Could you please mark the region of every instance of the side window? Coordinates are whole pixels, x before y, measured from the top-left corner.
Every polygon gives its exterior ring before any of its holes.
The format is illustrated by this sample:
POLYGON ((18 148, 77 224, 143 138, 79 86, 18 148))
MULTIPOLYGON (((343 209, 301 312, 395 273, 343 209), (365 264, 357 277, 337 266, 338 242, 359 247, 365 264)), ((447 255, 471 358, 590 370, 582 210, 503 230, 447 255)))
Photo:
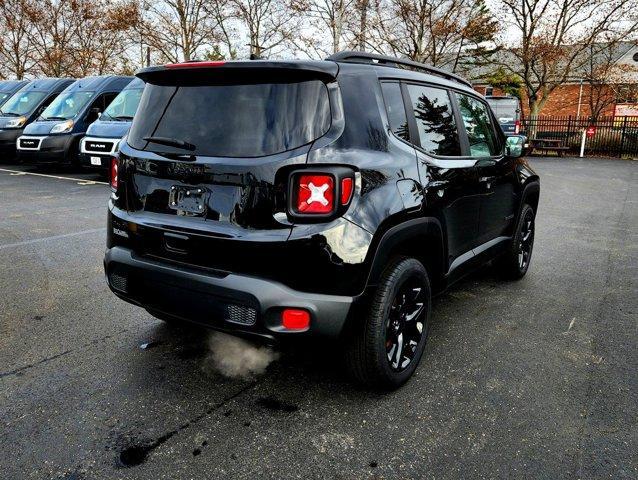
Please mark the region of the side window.
POLYGON ((108 93, 104 95, 104 105, 100 112, 102 112, 108 107, 118 94, 116 93, 108 93))
POLYGON ((37 116, 39 117, 44 111, 53 101, 59 94, 59 92, 49 96, 41 105, 38 109, 36 117, 37 116))
POLYGON ((409 132, 406 113, 401 91, 400 84, 398 83, 383 82, 381 85, 391 130, 396 136, 409 142, 409 132))
POLYGON ((441 156, 462 156, 457 127, 449 95, 446 90, 424 86, 411 84, 408 87, 418 131, 421 148, 428 153, 441 156))
POLYGON ((100 95, 93 101, 89 109, 89 111, 92 109, 96 108, 103 112, 104 108, 104 95, 100 95))
POLYGON ((98 116, 97 112, 94 112, 93 109, 98 109, 100 113, 105 111, 105 101, 106 95, 102 94, 97 97, 92 103, 87 111, 86 116, 86 121, 90 123, 97 120, 98 116))
POLYGON ((499 152, 499 143, 497 139, 487 105, 480 101, 469 96, 457 93, 460 111, 467 133, 470 146, 470 155, 473 157, 488 157, 497 155, 499 152))

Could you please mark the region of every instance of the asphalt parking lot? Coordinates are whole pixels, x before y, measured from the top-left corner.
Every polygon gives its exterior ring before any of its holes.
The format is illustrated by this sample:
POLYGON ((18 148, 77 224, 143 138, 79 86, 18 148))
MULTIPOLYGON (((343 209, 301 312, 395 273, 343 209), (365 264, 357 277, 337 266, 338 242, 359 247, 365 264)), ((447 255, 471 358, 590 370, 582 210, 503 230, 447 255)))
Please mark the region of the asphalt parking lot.
POLYGON ((486 268, 435 300, 431 336, 416 376, 403 388, 391 394, 373 394, 349 385, 329 349, 276 351, 277 358, 263 374, 250 378, 227 378, 216 370, 208 333, 170 328, 141 310, 116 299, 106 288, 102 270, 107 187, 93 174, 65 173, 58 178, 14 173, 21 167, 0 165, 0 477, 9 479, 376 478, 638 478, 638 162, 613 160, 533 159, 531 163, 541 176, 542 188, 533 261, 527 277, 516 283, 503 283, 486 268))

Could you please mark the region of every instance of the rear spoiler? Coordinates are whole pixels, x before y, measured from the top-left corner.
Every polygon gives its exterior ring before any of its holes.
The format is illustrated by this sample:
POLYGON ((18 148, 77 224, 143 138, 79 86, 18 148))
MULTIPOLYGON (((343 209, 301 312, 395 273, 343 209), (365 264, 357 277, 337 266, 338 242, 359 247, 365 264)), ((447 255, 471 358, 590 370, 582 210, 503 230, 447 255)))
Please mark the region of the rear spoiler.
POLYGON ((195 84, 207 81, 230 82, 240 80, 252 82, 268 79, 292 80, 303 79, 318 79, 328 83, 336 79, 339 68, 338 63, 331 61, 274 61, 254 60, 252 61, 195 61, 169 64, 145 68, 136 72, 136 76, 147 83, 156 84, 195 84))

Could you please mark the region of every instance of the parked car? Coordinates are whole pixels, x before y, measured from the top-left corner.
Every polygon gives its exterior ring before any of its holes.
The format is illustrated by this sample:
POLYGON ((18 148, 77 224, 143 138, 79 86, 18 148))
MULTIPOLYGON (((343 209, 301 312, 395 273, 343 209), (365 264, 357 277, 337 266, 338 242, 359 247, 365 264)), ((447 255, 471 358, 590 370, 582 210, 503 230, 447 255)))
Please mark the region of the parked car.
POLYGON ((89 125, 96 120, 111 102, 133 78, 125 76, 96 76, 78 80, 71 84, 42 112, 39 118, 24 129, 23 135, 18 138, 17 145, 19 156, 25 163, 31 163, 39 165, 56 164, 77 164, 78 160, 80 139, 84 136, 89 125))
POLYGON ((508 278, 521 278, 529 269, 534 237, 534 223, 539 197, 539 178, 521 156, 523 137, 505 138, 485 100, 463 78, 417 63, 367 53, 344 52, 320 61, 198 62, 147 68, 137 74, 146 84, 131 130, 112 165, 105 270, 109 287, 118 297, 141 307, 164 321, 190 322, 238 334, 290 340, 316 336, 340 340, 352 375, 367 386, 396 388, 411 377, 423 354, 430 321, 431 296, 491 259, 508 278))
POLYGON ((0 107, 16 92, 22 88, 29 83, 27 80, 6 80, 4 81, 0 81, 0 107))
POLYGON ((521 132, 521 127, 522 109, 519 99, 511 96, 487 96, 486 99, 493 111, 498 121, 498 123, 506 136, 513 135, 519 135, 521 132))
POLYGON ((88 127, 86 135, 80 142, 80 163, 87 167, 108 172, 111 161, 119 145, 120 140, 127 134, 139 103, 145 83, 140 79, 136 78, 124 88, 105 110, 99 118, 88 127))
POLYGON ((8 98, 0 108, 0 153, 3 159, 12 160, 16 157, 16 147, 17 139, 22 135, 24 128, 36 119, 43 111, 57 96, 61 91, 74 81, 73 79, 45 78, 32 81, 8 98))

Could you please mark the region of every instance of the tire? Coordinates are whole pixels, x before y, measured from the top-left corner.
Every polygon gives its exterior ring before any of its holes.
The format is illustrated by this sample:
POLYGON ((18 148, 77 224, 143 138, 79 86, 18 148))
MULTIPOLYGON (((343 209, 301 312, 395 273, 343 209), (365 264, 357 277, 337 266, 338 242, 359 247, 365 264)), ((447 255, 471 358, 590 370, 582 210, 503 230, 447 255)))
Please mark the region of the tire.
POLYGON ((504 278, 512 280, 517 280, 523 277, 528 271, 531 260, 533 249, 535 226, 535 214, 533 209, 529 204, 524 204, 521 210, 517 224, 515 234, 506 251, 498 260, 496 264, 498 270, 504 278))
POLYGON ((346 363, 351 376, 359 383, 368 388, 383 390, 393 390, 407 382, 416 369, 422 356, 427 338, 431 305, 431 290, 427 271, 421 263, 414 258, 398 257, 391 261, 384 271, 378 286, 372 295, 367 316, 345 340, 346 363), (414 347, 408 349, 404 340, 414 347))

